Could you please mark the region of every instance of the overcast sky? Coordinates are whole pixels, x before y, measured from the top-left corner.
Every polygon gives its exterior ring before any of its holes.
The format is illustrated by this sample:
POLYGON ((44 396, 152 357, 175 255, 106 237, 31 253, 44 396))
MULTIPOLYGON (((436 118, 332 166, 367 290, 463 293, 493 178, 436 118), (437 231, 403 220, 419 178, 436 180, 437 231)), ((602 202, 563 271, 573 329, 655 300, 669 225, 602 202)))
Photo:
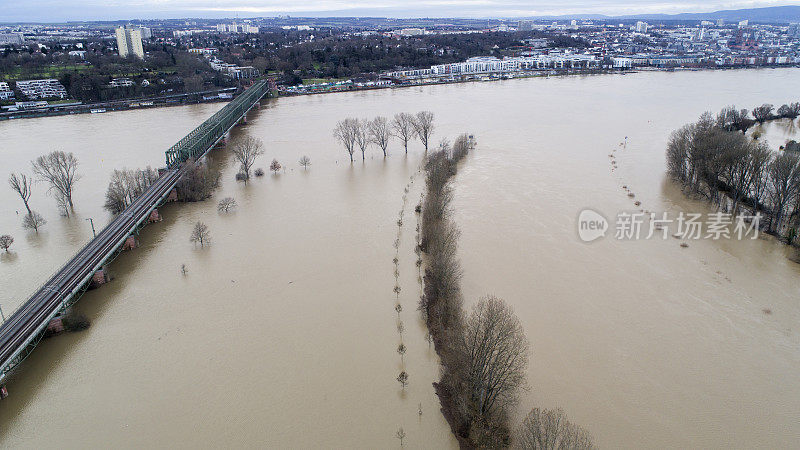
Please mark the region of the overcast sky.
POLYGON ((620 15, 646 13, 708 12, 717 10, 789 5, 799 1, 765 0, 570 0, 390 0, 0 0, 0 22, 20 21, 113 20, 156 18, 205 17, 209 18, 274 16, 280 14, 299 16, 370 16, 393 17, 512 17, 545 15, 590 14, 620 15))

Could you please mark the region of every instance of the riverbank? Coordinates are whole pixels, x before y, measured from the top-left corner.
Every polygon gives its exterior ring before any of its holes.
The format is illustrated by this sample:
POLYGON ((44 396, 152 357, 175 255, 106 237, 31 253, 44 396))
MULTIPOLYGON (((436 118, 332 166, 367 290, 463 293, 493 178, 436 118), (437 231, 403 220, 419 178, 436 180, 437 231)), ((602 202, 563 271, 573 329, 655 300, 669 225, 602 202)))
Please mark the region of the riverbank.
POLYGON ((12 111, 5 111, 0 113, 0 121, 7 120, 91 113, 103 113, 113 111, 124 111, 138 109, 145 109, 169 106, 177 106, 203 103, 226 102, 231 100, 238 93, 236 88, 224 88, 224 89, 146 98, 138 98, 88 104, 75 103, 59 104, 54 104, 42 107, 12 111))

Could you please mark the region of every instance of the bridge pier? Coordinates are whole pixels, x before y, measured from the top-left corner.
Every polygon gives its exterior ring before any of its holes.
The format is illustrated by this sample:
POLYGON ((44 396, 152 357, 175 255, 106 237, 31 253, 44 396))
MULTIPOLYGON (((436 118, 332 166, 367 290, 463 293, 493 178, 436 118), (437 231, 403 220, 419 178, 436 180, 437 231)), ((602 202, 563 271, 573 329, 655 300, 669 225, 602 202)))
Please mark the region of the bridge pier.
POLYGON ((101 268, 101 269, 97 270, 92 277, 91 282, 91 287, 95 288, 103 285, 108 281, 108 277, 106 276, 105 269, 101 268))
POLYGON ((166 199, 166 202, 173 202, 178 201, 177 189, 175 188, 173 188, 170 192, 166 199))
POLYGON ((8 397, 8 392, 7 388, 5 384, 4 384, 0 386, 0 399, 4 399, 8 397))
POLYGON ((126 250, 131 250, 136 248, 139 246, 137 241, 134 235, 129 235, 131 236, 128 236, 123 244, 123 251, 126 250))
POLYGON ((61 333, 65 330, 62 319, 61 317, 54 317, 49 323, 46 329, 46 335, 52 335, 61 333))
POLYGON ((150 214, 149 218, 148 219, 148 223, 160 222, 162 219, 157 209, 154 209, 150 214))

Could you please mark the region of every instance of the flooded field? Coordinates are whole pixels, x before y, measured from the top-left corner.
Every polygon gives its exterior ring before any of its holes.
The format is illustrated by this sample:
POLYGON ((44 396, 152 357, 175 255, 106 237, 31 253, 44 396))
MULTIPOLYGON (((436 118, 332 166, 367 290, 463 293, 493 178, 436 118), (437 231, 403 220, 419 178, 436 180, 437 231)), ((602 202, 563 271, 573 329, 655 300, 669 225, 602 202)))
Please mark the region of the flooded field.
MULTIPOLYGON (((114 281, 85 295, 76 308, 92 319, 91 329, 45 341, 8 382, 11 396, 0 404, 0 444, 11 447, 98 446, 112 442, 128 447, 164 445, 372 448, 400 446, 394 434, 402 425, 410 448, 455 448, 431 385, 438 375, 438 363, 415 307, 420 293, 413 253, 414 206, 423 188, 421 144, 413 143, 407 156, 395 140, 385 161, 377 148, 353 165, 331 135, 337 119, 432 110, 436 115, 435 141, 464 132, 475 134, 479 148, 466 160, 455 182, 455 219, 462 231, 460 246, 466 304, 493 293, 513 304, 531 342, 530 387, 518 406, 519 417, 533 406, 562 407, 573 420, 590 430, 601 447, 653 448, 720 447, 793 447, 800 435, 800 359, 798 266, 786 259, 786 248, 768 239, 740 241, 693 240, 685 249, 674 239, 615 240, 612 234, 589 245, 578 240, 575 221, 582 208, 592 208, 609 218, 635 207, 621 186, 629 186, 644 209, 659 212, 708 212, 707 204, 687 200, 665 177, 663 150, 670 131, 712 109, 788 103, 800 85, 800 70, 786 69, 526 79, 266 100, 234 134, 261 137, 267 152, 255 165, 266 168, 275 157, 286 169, 245 184, 233 180, 238 168, 226 150, 214 150, 208 163, 222 172, 222 187, 207 202, 169 205, 161 210, 165 220, 142 230, 139 249, 122 254, 110 267, 114 281), (211 228, 212 245, 200 249, 188 240, 197 219, 211 228), (402 312, 395 312, 394 254, 399 255, 402 312), (218 214, 216 202, 230 195, 240 204, 234 213, 218 214), (409 385, 404 391, 395 379, 403 368, 409 373, 409 385), (404 361, 395 351, 401 340, 397 321, 403 321, 404 361), (307 171, 296 162, 303 154, 312 159, 307 171), (615 148, 618 168, 612 171, 608 155, 615 148), (406 217, 399 230, 396 222, 402 209, 406 217)), ((62 219, 42 183, 36 185, 31 205, 49 220, 38 236, 20 229, 22 202, 7 187, 0 190, 0 232, 15 235, 14 252, 0 260, 0 305, 9 313, 91 236, 88 216, 100 227, 110 219, 101 206, 112 169, 163 165, 163 151, 222 106, 218 104, 1 122, 0 145, 9 156, 6 171, 29 170, 30 159, 56 148, 76 153, 81 163, 74 216, 62 219)), ((787 133, 767 130, 763 135, 772 143, 787 133)))

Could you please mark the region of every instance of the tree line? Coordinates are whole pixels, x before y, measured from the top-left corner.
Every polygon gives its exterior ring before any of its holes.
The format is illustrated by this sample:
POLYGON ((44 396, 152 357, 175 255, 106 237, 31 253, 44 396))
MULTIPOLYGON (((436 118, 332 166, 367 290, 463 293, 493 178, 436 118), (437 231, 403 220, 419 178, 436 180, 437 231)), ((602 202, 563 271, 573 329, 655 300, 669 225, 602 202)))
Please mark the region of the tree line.
POLYGON ((398 138, 403 145, 406 154, 408 151, 408 145, 413 139, 418 138, 427 152, 431 137, 435 129, 434 114, 429 111, 421 111, 416 114, 404 113, 395 114, 394 118, 390 121, 385 116, 378 116, 372 119, 347 118, 338 122, 333 132, 335 139, 342 145, 353 163, 356 150, 360 150, 362 158, 364 162, 366 152, 370 145, 376 145, 382 152, 384 157, 388 156, 387 149, 392 137, 398 138))
POLYGON ((462 448, 504 448, 513 443, 522 448, 593 448, 592 438, 584 429, 569 422, 561 411, 533 409, 513 433, 510 421, 511 407, 517 403, 519 391, 526 387, 525 373, 529 359, 529 345, 520 322, 509 305, 504 300, 490 295, 480 299, 469 314, 464 312, 460 283, 462 271, 457 255, 457 241, 461 233, 451 218, 453 193, 450 181, 457 172, 459 163, 474 147, 474 141, 466 135, 461 135, 450 145, 445 141, 427 158, 425 166, 427 192, 420 208, 422 215, 419 247, 426 256, 423 294, 419 305, 442 366, 440 380, 434 384, 444 414, 462 448))
MULTIPOLYGON (((715 116, 707 112, 702 115, 697 122, 688 124, 673 132, 668 143, 666 153, 668 174, 688 193, 706 199, 735 216, 745 208, 754 214, 758 211, 765 219, 764 226, 767 232, 780 236, 788 243, 795 243, 800 222, 800 154, 791 150, 773 152, 765 142, 758 141, 757 136, 749 137, 743 132, 747 128, 740 125, 746 114, 732 106, 725 108, 715 116)), ((772 105, 765 105, 754 110, 755 121, 770 120, 772 105)), ((793 104, 778 109, 788 116, 800 114, 800 104, 793 104)))

